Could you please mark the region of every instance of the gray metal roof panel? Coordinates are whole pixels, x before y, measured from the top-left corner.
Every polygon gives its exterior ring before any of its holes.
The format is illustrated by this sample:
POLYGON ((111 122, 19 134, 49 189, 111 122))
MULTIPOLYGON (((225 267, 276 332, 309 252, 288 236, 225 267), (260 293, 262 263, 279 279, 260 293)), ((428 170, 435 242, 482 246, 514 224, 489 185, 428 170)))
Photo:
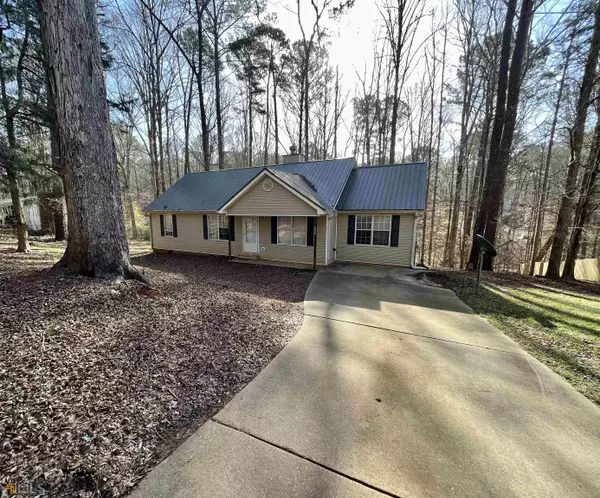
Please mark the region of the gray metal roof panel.
POLYGON ((327 210, 331 209, 331 207, 315 190, 313 186, 309 184, 306 178, 301 175, 278 170, 278 169, 269 167, 268 169, 271 173, 284 182, 297 192, 314 203, 327 210))
POLYGON ((290 173, 294 173, 302 176, 311 184, 318 195, 330 206, 335 206, 356 163, 354 157, 349 158, 335 159, 330 160, 283 164, 270 167, 271 168, 290 173))
POLYGON ((217 211, 230 199, 238 193, 244 186, 258 175, 264 168, 253 168, 218 170, 194 173, 188 173, 143 210, 147 211, 217 211))
POLYGON ((357 210, 425 210, 425 202, 427 178, 427 163, 412 163, 358 168, 353 170, 340 199, 337 206, 338 210, 348 211, 357 210))
MULTIPOLYGON (((265 167, 256 167, 199 172, 187 174, 155 200, 145 207, 144 211, 217 211, 242 189, 262 171, 265 167)), ((327 208, 335 205, 339 198, 355 164, 354 158, 344 158, 331 160, 284 164, 269 166, 269 170, 299 175, 307 181, 306 188, 310 185, 316 202, 327 208)))

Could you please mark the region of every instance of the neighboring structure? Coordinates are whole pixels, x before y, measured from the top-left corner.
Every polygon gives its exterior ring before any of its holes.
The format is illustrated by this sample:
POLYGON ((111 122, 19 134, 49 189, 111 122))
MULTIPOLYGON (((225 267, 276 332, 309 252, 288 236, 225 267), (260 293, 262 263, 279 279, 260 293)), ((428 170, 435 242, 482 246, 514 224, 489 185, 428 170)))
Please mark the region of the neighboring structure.
MULTIPOLYGON (((29 230, 38 231, 42 229, 42 223, 40 209, 37 196, 30 196, 22 199, 23 208, 25 212, 26 223, 29 230)), ((5 198, 0 198, 0 227, 14 226, 14 215, 12 201, 10 197, 5 198)))
POLYGON ((416 212, 425 209, 427 167, 425 163, 405 164, 358 168, 353 158, 303 162, 301 154, 283 157, 284 164, 274 166, 189 173, 144 209, 151 217, 151 237, 153 249, 234 256, 322 266, 331 264, 334 260, 404 266, 414 266, 416 212))

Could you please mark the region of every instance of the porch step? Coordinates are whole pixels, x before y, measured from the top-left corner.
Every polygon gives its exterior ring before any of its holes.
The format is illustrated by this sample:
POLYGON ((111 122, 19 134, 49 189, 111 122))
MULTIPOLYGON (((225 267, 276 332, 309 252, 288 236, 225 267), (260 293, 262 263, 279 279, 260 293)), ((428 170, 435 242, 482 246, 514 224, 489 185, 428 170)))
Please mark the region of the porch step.
POLYGON ((239 259, 250 259, 254 260, 259 259, 259 255, 255 253, 242 253, 237 256, 235 256, 239 259))

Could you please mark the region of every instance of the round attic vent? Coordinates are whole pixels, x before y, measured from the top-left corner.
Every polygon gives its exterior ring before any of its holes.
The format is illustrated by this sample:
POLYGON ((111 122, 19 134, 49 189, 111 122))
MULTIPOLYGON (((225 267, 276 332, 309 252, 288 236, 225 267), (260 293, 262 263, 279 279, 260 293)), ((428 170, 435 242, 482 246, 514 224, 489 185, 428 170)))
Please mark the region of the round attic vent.
POLYGON ((262 184, 263 188, 266 192, 270 192, 273 188, 273 184, 272 180, 267 178, 267 179, 264 180, 262 184))

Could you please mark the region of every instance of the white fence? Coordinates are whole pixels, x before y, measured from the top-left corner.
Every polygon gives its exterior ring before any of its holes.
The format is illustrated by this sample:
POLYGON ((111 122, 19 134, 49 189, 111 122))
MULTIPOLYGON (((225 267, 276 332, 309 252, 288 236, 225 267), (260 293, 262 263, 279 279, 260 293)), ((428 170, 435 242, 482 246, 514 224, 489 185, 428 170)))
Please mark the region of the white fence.
MULTIPOLYGON (((580 280, 593 281, 600 282, 600 258, 591 258, 589 259, 580 259, 576 261, 575 268, 575 279, 580 280)), ((544 275, 548 267, 548 262, 538 262, 535 265, 534 275, 544 275)), ((521 274, 527 274, 529 269, 529 264, 521 264, 520 267, 521 274)), ((564 261, 561 265, 561 274, 564 268, 564 261)))

